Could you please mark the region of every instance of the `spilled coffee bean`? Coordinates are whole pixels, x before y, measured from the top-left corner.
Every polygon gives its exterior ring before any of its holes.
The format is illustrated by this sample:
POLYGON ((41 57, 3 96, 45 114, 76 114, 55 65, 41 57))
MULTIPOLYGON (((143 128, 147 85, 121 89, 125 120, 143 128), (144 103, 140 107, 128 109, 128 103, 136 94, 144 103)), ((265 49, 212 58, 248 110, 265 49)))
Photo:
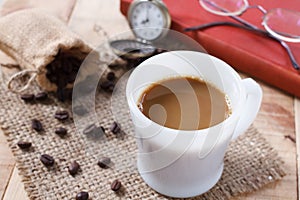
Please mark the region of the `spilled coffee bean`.
POLYGON ((83 130, 83 134, 87 135, 95 131, 96 129, 97 131, 97 126, 94 124, 92 124, 88 126, 83 130))
POLYGON ((69 167, 68 168, 69 173, 73 176, 77 174, 79 170, 80 166, 75 160, 74 162, 70 163, 69 167))
POLYGON ((114 82, 110 81, 102 81, 104 82, 100 83, 100 86, 104 91, 112 93, 110 92, 113 92, 115 86, 114 82))
POLYGON ((77 105, 79 106, 75 106, 73 109, 73 112, 78 115, 81 116, 82 116, 88 113, 87 109, 83 106, 81 105, 77 105))
POLYGON ((35 95, 35 99, 38 101, 44 101, 48 98, 48 94, 45 92, 41 92, 35 95))
POLYGON ((64 127, 60 127, 55 129, 55 133, 61 137, 64 137, 67 133, 67 129, 63 128, 64 127))
POLYGON ((88 200, 89 196, 88 192, 87 192, 81 191, 83 192, 79 192, 76 196, 76 200, 88 200))
POLYGON ((97 164, 98 164, 98 166, 104 169, 105 169, 109 168, 111 163, 111 159, 107 157, 104 157, 100 159, 97 164))
POLYGON ((83 134, 87 136, 90 139, 99 139, 103 136, 104 132, 104 128, 101 126, 99 126, 99 127, 94 124, 92 124, 88 126, 83 130, 83 134))
POLYGON ((44 165, 48 167, 53 166, 55 161, 53 157, 47 154, 43 154, 42 156, 41 154, 40 160, 44 165))
POLYGON ((111 190, 115 191, 115 192, 119 191, 122 185, 120 181, 116 179, 116 180, 113 181, 111 185, 111 190))
POLYGON ((42 123, 38 120, 37 119, 33 119, 32 122, 32 129, 33 129, 38 132, 40 132, 44 130, 43 127, 42 123))
POLYGON ((67 120, 69 117, 69 113, 67 111, 63 110, 64 111, 57 111, 54 116, 55 118, 61 121, 67 120))
POLYGON ((23 94, 22 93, 21 98, 24 102, 32 102, 34 99, 34 95, 32 94, 23 94))
POLYGON ((115 134, 116 134, 120 132, 121 132, 121 128, 119 124, 117 122, 113 122, 113 123, 110 128, 111 132, 115 134))
POLYGON ((115 80, 116 77, 114 72, 109 72, 106 77, 107 80, 111 81, 115 80))
POLYGON ((20 141, 16 144, 20 147, 19 148, 24 149, 28 149, 33 145, 31 144, 33 143, 24 141, 20 141))

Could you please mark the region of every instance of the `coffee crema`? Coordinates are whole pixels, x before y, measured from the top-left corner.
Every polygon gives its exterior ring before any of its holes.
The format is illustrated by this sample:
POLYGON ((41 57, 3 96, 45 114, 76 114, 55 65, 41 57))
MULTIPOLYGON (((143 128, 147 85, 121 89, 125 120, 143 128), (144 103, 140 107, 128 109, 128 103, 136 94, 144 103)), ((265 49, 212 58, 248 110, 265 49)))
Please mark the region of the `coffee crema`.
POLYGON ((204 129, 215 125, 223 121, 230 116, 231 112, 230 103, 226 95, 222 91, 211 84, 197 78, 191 77, 175 77, 166 79, 151 85, 143 92, 138 102, 138 107, 146 117, 159 124, 166 127, 179 130, 195 130, 204 129))

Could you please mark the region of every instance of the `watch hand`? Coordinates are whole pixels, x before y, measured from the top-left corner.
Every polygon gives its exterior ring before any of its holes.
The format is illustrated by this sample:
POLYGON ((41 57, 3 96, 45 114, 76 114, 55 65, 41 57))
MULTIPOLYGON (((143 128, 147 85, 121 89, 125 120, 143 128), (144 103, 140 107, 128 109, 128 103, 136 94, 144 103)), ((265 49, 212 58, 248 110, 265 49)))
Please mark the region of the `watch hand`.
POLYGON ((147 8, 146 13, 145 19, 146 17, 146 19, 141 21, 141 25, 142 23, 143 25, 147 23, 148 21, 149 23, 149 18, 148 20, 149 16, 149 13, 147 8))
POLYGON ((147 19, 146 20, 142 20, 141 23, 141 24, 145 25, 144 24, 148 22, 147 19))
POLYGON ((147 8, 146 13, 146 23, 149 22, 149 8, 147 8))

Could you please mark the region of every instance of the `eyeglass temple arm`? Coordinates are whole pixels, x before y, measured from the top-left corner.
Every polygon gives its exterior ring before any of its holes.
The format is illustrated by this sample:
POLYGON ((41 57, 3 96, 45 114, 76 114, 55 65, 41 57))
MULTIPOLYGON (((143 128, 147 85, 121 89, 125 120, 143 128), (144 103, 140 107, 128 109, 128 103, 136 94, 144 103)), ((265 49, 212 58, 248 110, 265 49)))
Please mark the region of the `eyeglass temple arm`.
POLYGON ((300 69, 299 65, 296 60, 290 48, 287 43, 276 38, 267 32, 256 27, 246 25, 243 23, 244 25, 223 21, 225 22, 214 22, 201 25, 192 27, 190 27, 183 30, 187 32, 191 31, 195 31, 202 30, 209 28, 217 26, 230 26, 240 28, 247 30, 264 35, 265 36, 269 37, 274 40, 278 42, 284 48, 287 53, 292 64, 294 69, 298 70, 300 69))

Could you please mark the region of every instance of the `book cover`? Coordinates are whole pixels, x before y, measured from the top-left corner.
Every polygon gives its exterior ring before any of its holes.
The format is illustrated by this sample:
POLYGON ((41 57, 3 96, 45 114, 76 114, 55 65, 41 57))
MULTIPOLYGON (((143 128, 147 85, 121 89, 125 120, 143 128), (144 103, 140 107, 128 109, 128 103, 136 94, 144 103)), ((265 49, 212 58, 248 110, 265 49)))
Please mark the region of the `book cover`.
MULTIPOLYGON (((238 71, 243 72, 255 78, 262 80, 267 83, 283 90, 300 98, 300 71, 293 68, 291 62, 287 53, 279 43, 267 37, 254 33, 250 31, 234 27, 226 26, 217 26, 200 31, 188 32, 183 31, 185 28, 213 22, 224 22, 226 21, 238 23, 231 18, 212 14, 202 8, 198 0, 163 0, 167 6, 172 19, 171 29, 184 33, 196 40, 206 49, 208 53, 225 61, 238 71)), ((296 0, 283 1, 279 0, 268 1, 250 0, 249 5, 261 5, 267 10, 274 8, 284 8, 300 12, 300 1, 296 0)), ((265 30, 261 24, 263 15, 258 9, 251 8, 244 13, 239 17, 265 30)), ((292 51, 298 63, 300 64, 300 43, 287 43, 292 51)), ((121 12, 126 16, 130 4, 133 0, 121 0, 121 12)))

